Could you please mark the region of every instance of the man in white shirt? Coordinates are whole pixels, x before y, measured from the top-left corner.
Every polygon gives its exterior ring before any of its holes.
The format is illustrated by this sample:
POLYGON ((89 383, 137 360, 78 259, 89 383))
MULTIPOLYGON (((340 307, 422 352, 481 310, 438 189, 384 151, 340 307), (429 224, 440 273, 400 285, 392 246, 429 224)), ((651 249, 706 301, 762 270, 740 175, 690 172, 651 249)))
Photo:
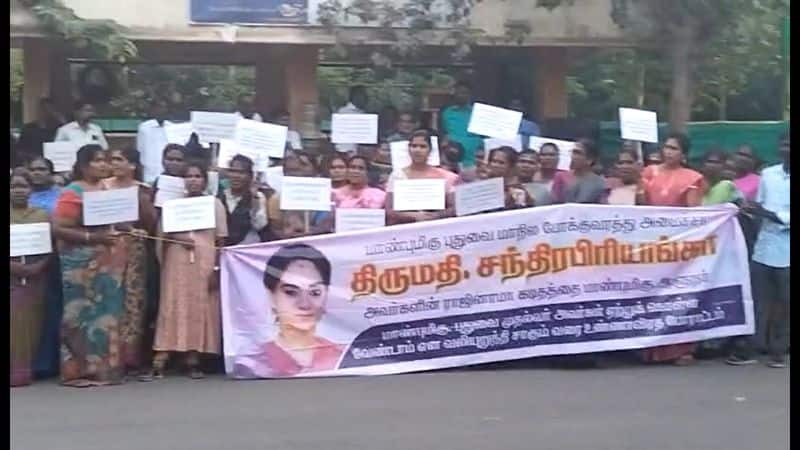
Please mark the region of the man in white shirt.
MULTIPOLYGON (((354 86, 350 88, 349 95, 349 100, 348 104, 338 109, 337 114, 365 114, 368 101, 366 89, 364 86, 354 86)), ((357 150, 357 144, 336 144, 336 150, 343 153, 354 152, 357 150)))
POLYGON ((151 119, 141 123, 138 128, 136 138, 136 147, 140 154, 140 158, 143 166, 143 181, 150 184, 163 172, 162 157, 164 149, 168 143, 166 132, 164 126, 168 123, 165 119, 167 114, 167 103, 163 100, 156 100, 151 111, 151 119))
POLYGON ((237 111, 235 114, 246 119, 250 119, 259 122, 263 122, 262 116, 256 111, 255 104, 255 99, 253 95, 247 94, 243 94, 238 98, 237 105, 237 111))
POLYGON ((739 338, 736 342, 735 352, 726 362, 732 365, 747 365, 756 363, 755 355, 756 347, 765 345, 769 354, 768 366, 774 368, 786 368, 786 356, 789 350, 790 286, 791 282, 790 269, 790 222, 790 137, 788 131, 780 138, 778 150, 782 163, 771 166, 762 171, 755 203, 746 204, 743 209, 751 214, 762 218, 762 223, 754 246, 750 270, 756 327, 756 337, 739 338))
MULTIPOLYGON (((278 109, 273 114, 272 120, 274 124, 290 127, 290 116, 289 112, 283 109, 278 109)), ((287 137, 287 142, 293 150, 302 150, 302 140, 299 132, 288 128, 287 137)))
POLYGON ((65 141, 74 142, 81 146, 89 144, 96 144, 107 150, 109 147, 102 130, 99 126, 91 122, 95 115, 95 110, 92 104, 80 100, 75 103, 74 114, 75 121, 65 124, 58 129, 56 134, 55 141, 65 141))

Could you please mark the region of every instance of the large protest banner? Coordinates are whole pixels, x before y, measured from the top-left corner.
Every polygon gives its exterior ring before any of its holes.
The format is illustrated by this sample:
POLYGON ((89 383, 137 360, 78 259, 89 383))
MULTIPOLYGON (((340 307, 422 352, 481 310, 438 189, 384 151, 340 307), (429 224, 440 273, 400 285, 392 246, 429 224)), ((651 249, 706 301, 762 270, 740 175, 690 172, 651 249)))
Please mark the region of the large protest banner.
POLYGON ((538 356, 641 348, 754 333, 753 312, 745 243, 732 206, 681 208, 587 205, 557 205, 277 242, 225 248, 222 259, 222 303, 225 365, 228 375, 238 378, 392 374, 538 356))

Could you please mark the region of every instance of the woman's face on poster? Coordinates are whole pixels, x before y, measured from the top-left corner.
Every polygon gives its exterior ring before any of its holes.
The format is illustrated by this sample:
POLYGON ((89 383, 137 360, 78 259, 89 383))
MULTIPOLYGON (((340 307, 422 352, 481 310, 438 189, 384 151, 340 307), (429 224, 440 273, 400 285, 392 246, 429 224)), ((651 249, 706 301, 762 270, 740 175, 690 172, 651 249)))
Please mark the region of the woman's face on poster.
POLYGON ((324 282, 320 273, 312 262, 305 260, 295 260, 288 265, 271 295, 272 297, 273 311, 280 325, 303 331, 313 330, 324 312, 327 299, 328 287, 324 282))

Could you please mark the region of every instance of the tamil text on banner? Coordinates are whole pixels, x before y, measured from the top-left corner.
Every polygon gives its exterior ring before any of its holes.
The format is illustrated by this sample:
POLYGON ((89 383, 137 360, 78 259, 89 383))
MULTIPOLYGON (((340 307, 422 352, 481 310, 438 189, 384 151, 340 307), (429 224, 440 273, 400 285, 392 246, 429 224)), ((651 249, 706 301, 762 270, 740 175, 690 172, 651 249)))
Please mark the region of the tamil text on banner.
POLYGON ((222 258, 222 305, 226 372, 236 378, 393 374, 539 356, 634 349, 753 333, 754 328, 746 246, 732 206, 694 208, 632 207, 593 205, 558 205, 278 242, 226 248, 222 258))

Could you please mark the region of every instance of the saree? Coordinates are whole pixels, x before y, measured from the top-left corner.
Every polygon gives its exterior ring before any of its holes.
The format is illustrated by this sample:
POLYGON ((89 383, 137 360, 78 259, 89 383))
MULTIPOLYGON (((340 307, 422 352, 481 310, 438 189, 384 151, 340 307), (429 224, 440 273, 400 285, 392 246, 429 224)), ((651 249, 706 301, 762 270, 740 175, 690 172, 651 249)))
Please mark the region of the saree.
MULTIPOLYGON (((145 355, 145 337, 147 317, 148 297, 148 265, 150 261, 146 238, 149 234, 142 222, 131 223, 132 229, 131 234, 123 234, 117 244, 119 254, 126 256, 122 282, 124 292, 123 313, 120 327, 123 363, 126 369, 135 371, 141 368, 144 361, 149 360, 149 355, 145 355)), ((127 186, 119 186, 113 178, 104 180, 104 185, 110 189, 123 188, 127 186)), ((149 186, 143 183, 137 182, 140 191, 148 198, 152 196, 149 186)))
POLYGON ((134 228, 132 232, 138 236, 123 235, 119 245, 124 247, 123 251, 127 256, 122 283, 124 291, 123 314, 121 325, 122 354, 125 367, 131 369, 138 369, 145 360, 143 340, 146 325, 147 301, 147 242, 139 236, 147 237, 147 231, 134 228))
MULTIPOLYGON (((124 309, 123 275, 127 259, 118 246, 109 247, 104 245, 75 244, 59 241, 63 294, 63 312, 61 328, 61 377, 63 384, 79 387, 102 384, 114 384, 122 381, 123 369, 121 326, 124 309)), ((74 183, 66 187, 58 201, 55 213, 56 218, 81 221, 83 188, 74 183)))
MULTIPOLYGON (((10 283, 10 383, 11 387, 28 385, 32 383, 34 360, 41 336, 44 317, 44 308, 45 282, 48 272, 46 268, 42 273, 35 276, 26 278, 24 282, 21 278, 11 276, 10 283)), ((48 222, 47 214, 43 210, 35 208, 20 210, 11 208, 10 224, 27 224, 48 222)), ((50 255, 34 255, 25 257, 28 264, 35 263, 50 255)))
POLYGON ((728 180, 722 180, 709 187, 703 198, 703 205, 715 205, 733 202, 739 199, 743 198, 743 196, 738 190, 734 183, 728 180))
POLYGON ((653 165, 645 168, 642 173, 642 180, 649 206, 664 206, 685 207, 689 206, 687 200, 687 195, 690 190, 697 190, 704 191, 705 187, 705 183, 702 175, 696 171, 686 168, 681 168, 670 170, 665 169, 658 165, 653 165))
MULTIPOLYGON (((680 168, 672 170, 667 170, 658 165, 653 165, 645 168, 642 174, 642 179, 649 206, 664 206, 685 207, 689 206, 687 193, 691 190, 705 190, 705 183, 703 177, 700 173, 686 168, 680 168)), ((645 362, 656 363, 674 362, 691 356, 697 348, 697 342, 686 343, 642 349, 642 357, 645 362)))

